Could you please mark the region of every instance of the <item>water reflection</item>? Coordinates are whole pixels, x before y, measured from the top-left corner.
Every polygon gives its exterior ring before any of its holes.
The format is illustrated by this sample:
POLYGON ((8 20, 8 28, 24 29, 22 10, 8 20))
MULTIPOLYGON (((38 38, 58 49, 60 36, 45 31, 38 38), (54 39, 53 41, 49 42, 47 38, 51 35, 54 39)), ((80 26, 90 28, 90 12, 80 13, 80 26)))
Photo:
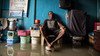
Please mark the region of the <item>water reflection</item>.
POLYGON ((100 52, 96 51, 93 47, 89 47, 88 53, 92 56, 100 56, 100 52))
POLYGON ((14 51, 13 46, 8 46, 7 49, 7 55, 9 56, 13 56, 14 55, 14 51))
POLYGON ((31 50, 32 48, 31 56, 41 56, 41 46, 38 44, 31 44, 31 50))
POLYGON ((22 55, 27 56, 44 56, 44 52, 45 54, 44 50, 44 46, 42 46, 39 44, 20 44, 20 50, 18 50, 17 55, 17 56, 21 55, 19 56, 24 56, 22 55))
POLYGON ((30 56, 30 51, 18 51, 17 54, 17 56, 30 56))
POLYGON ((31 48, 30 44, 20 44, 20 50, 30 50, 31 48))
POLYGON ((28 44, 21 44, 17 43, 19 44, 15 44, 12 46, 5 46, 5 44, 1 45, 0 43, 0 56, 100 56, 100 52, 97 51, 92 48, 88 47, 84 47, 82 48, 83 47, 78 48, 74 48, 70 46, 66 46, 64 47, 60 50, 56 50, 52 52, 49 52, 45 50, 44 46, 42 46, 39 44, 40 45, 28 44))
POLYGON ((31 55, 29 56, 41 56, 40 53, 36 52, 31 52, 31 55))

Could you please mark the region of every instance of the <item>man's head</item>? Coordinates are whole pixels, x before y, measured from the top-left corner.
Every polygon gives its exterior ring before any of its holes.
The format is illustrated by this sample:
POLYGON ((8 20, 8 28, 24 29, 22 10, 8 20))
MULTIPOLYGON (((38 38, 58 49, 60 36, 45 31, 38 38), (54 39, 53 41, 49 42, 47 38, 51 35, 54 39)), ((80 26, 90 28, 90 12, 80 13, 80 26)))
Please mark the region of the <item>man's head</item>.
POLYGON ((49 19, 53 19, 54 15, 55 14, 51 11, 48 12, 49 19))

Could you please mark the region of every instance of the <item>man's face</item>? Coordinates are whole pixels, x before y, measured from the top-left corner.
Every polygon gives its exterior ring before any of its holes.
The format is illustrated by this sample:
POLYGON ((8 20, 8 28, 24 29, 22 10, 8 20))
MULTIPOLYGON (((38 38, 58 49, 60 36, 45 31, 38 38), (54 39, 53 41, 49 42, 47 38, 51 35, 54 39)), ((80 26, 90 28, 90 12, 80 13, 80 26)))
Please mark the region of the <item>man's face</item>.
POLYGON ((49 15, 49 19, 53 19, 53 13, 49 12, 48 17, 49 15))

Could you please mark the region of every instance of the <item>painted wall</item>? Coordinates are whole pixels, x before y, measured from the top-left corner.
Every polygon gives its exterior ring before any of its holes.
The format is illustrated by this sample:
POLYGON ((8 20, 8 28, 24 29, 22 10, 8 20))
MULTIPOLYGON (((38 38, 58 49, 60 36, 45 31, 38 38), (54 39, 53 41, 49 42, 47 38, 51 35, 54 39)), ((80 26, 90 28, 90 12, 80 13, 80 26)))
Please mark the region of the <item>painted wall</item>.
POLYGON ((9 16, 8 17, 9 13, 9 0, 2 0, 2 4, 1 2, 2 6, 2 17, 4 18, 8 18, 9 16))
POLYGON ((1 11, 2 1, 2 0, 0 0, 0 9, 1 11))
POLYGON ((75 5, 76 9, 80 9, 86 11, 88 15, 93 16, 91 17, 96 17, 97 15, 97 0, 76 0, 78 1, 74 0, 73 1, 78 4, 75 5))
MULTIPOLYGON (((59 8, 59 0, 51 0, 53 1, 49 0, 37 0, 36 7, 36 19, 40 19, 41 20, 41 24, 43 24, 43 21, 48 18, 48 11, 52 11, 59 16, 61 20, 65 23, 67 23, 67 21, 65 17, 67 11, 68 13, 68 10, 66 10, 59 8)), ((76 0, 78 1, 74 0, 73 0, 75 3, 75 9, 81 9, 87 12, 88 15, 90 15, 92 21, 94 21, 94 18, 95 20, 97 15, 96 14, 97 12, 96 11, 97 7, 96 9, 97 5, 96 2, 97 4, 96 0, 76 0)), ((24 18, 24 24, 26 29, 29 29, 32 25, 33 27, 34 19, 33 21, 34 17, 34 0, 29 0, 28 15, 28 17, 26 18, 24 18)), ((4 3, 2 9, 8 9, 9 7, 9 0, 2 0, 6 3, 4 3)), ((6 15, 5 16, 6 18, 6 15)))
POLYGON ((1 12, 2 4, 2 0, 0 0, 0 18, 1 16, 1 12))
POLYGON ((100 22, 100 0, 97 0, 97 17, 99 20, 100 22))
MULTIPOLYGON (((56 14, 59 15, 59 16, 62 21, 64 21, 64 24, 66 20, 65 17, 65 12, 66 14, 67 10, 60 9, 59 6, 59 0, 52 0, 52 3, 51 0, 37 0, 36 7, 36 19, 37 19, 41 20, 41 24, 43 24, 43 21, 48 18, 48 11, 52 11, 56 14)), ((34 1, 32 0, 30 0, 29 13, 29 18, 25 18, 24 21, 26 29, 29 29, 30 26, 33 26, 34 10, 34 3, 33 5, 34 1)))

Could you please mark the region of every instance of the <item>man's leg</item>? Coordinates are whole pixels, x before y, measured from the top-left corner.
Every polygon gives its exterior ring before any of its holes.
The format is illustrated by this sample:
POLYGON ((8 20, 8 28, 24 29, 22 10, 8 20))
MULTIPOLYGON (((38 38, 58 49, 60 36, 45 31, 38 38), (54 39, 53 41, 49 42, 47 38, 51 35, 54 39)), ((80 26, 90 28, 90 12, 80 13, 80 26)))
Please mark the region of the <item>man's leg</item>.
POLYGON ((48 40, 48 37, 49 33, 48 35, 49 31, 47 30, 42 30, 42 32, 44 36, 44 40, 45 40, 48 47, 51 46, 51 45, 48 40))
POLYGON ((61 29, 59 32, 59 33, 55 40, 51 42, 50 48, 57 40, 58 40, 64 35, 65 31, 65 29, 61 29))
POLYGON ((52 46, 51 45, 46 37, 44 37, 45 40, 48 47, 52 46))

